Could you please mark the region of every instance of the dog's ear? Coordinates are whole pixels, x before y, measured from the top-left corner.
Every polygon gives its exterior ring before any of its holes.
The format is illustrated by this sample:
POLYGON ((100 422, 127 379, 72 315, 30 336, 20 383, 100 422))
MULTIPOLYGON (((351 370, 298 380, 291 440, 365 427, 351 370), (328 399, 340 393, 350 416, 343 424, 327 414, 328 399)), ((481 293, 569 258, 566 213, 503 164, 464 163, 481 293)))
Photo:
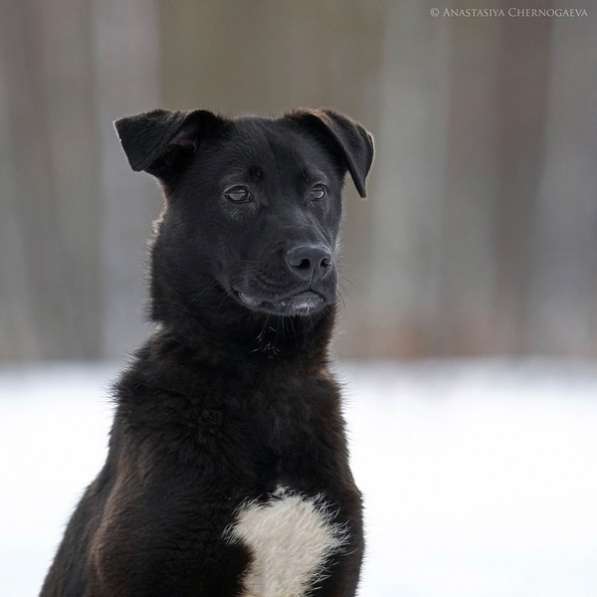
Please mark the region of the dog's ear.
POLYGON ((169 111, 160 109, 122 118, 114 122, 119 139, 132 169, 136 171, 145 171, 161 179, 166 179, 186 161, 196 150, 201 140, 211 134, 216 128, 224 123, 224 119, 208 111, 202 110, 184 111, 169 111))
POLYGON ((287 114, 288 118, 306 127, 310 127, 312 131, 329 144, 330 148, 336 152, 351 175, 360 197, 366 197, 366 186, 365 181, 372 164, 374 156, 374 142, 372 134, 359 124, 346 116, 329 109, 314 109, 312 110, 298 110, 287 114))

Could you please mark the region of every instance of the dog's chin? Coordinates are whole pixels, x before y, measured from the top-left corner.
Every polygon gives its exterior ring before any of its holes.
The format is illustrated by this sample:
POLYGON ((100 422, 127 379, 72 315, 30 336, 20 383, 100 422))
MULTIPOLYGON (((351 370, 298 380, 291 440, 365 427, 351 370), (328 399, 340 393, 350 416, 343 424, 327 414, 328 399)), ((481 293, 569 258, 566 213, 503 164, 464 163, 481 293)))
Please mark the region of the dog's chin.
POLYGON ((253 312, 285 317, 307 317, 315 314, 321 311, 328 303, 323 295, 313 290, 306 290, 299 293, 281 298, 271 298, 265 299, 240 291, 235 291, 235 295, 238 301, 244 306, 253 312))

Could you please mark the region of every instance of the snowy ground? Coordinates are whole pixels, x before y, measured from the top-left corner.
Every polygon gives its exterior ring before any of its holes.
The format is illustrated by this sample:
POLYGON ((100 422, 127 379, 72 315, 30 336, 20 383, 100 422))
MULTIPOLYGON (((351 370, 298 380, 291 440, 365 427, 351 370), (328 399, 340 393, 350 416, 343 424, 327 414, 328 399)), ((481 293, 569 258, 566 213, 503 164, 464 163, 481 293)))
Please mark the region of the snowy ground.
MULTIPOLYGON (((361 593, 363 597, 581 597, 597 595, 597 369, 579 365, 544 362, 475 362, 413 365, 344 365, 338 368, 345 385, 355 478, 365 493, 367 509, 368 553, 361 593)), ((104 458, 111 408, 105 392, 116 371, 113 366, 68 365, 40 368, 0 370, 0 473, 2 481, 0 500, 0 596, 25 597, 36 594, 70 512, 82 490, 98 470, 104 458)))

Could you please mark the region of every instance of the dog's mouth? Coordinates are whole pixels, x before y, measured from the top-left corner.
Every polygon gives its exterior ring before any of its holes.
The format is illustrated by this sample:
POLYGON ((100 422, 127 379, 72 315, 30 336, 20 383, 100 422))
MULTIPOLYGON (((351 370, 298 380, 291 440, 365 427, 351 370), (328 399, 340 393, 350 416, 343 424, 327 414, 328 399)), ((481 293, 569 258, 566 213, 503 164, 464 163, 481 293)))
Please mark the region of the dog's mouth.
POLYGON ((281 316, 308 316, 318 311, 325 306, 326 302, 325 298, 318 292, 312 289, 308 289, 289 296, 276 299, 264 299, 252 296, 237 290, 233 290, 238 301, 251 310, 264 313, 281 316))

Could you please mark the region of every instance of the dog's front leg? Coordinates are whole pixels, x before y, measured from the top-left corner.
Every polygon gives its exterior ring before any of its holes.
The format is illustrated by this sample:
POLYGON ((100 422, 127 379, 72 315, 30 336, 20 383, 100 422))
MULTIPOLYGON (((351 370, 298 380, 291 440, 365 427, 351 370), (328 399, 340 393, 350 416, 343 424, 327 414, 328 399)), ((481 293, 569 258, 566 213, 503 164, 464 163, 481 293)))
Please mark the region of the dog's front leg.
MULTIPOLYGON (((205 545, 188 545, 188 539, 182 540, 174 534, 163 533, 150 538, 142 536, 144 531, 132 530, 127 537, 121 536, 107 540, 92 556, 88 597, 236 597, 241 594, 243 573, 250 558, 242 545, 222 545, 209 533, 202 536, 195 535, 195 540, 205 545)), ((155 527, 151 532, 163 530, 155 527)))
POLYGON ((313 597, 355 597, 357 593, 364 550, 364 538, 362 514, 362 501, 360 492, 355 488, 349 495, 344 502, 342 510, 345 511, 348 542, 339 553, 335 554, 328 564, 328 574, 320 584, 317 590, 313 592, 313 597))
POLYGON ((141 485, 129 480, 117 482, 104 510, 101 521, 89 547, 89 590, 85 597, 234 597, 240 595, 243 573, 251 557, 242 545, 229 545, 223 537, 223 532, 233 513, 233 507, 227 498, 201 483, 182 482, 174 469, 156 483, 155 479, 141 485))

